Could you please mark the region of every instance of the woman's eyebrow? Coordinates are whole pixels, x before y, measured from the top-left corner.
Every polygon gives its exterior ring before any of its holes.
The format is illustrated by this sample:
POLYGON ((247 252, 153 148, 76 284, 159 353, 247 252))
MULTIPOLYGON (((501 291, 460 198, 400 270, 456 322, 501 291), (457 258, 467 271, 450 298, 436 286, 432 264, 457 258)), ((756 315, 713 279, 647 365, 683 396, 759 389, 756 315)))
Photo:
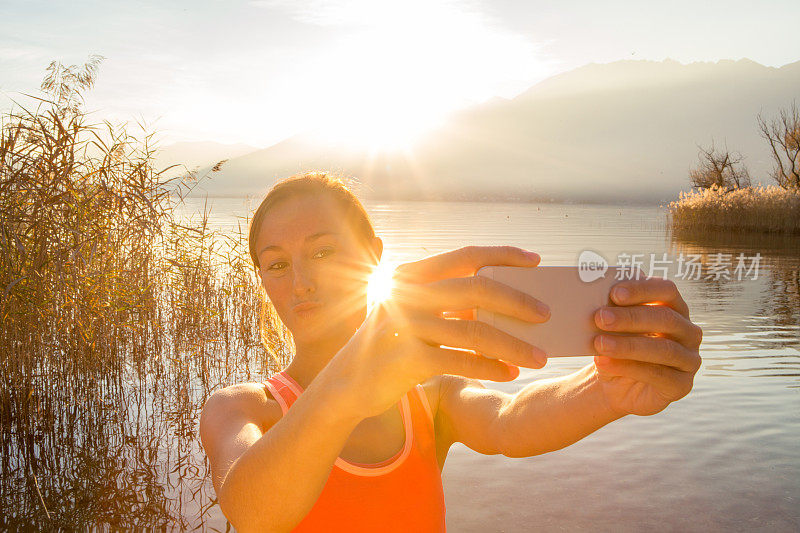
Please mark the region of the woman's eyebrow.
MULTIPOLYGON (((316 233, 305 238, 305 242, 307 243, 322 237, 331 235, 334 236, 338 235, 338 232, 326 231, 316 233)), ((282 250, 281 246, 273 245, 268 245, 260 250, 258 253, 260 254, 266 251, 275 251, 282 250)))

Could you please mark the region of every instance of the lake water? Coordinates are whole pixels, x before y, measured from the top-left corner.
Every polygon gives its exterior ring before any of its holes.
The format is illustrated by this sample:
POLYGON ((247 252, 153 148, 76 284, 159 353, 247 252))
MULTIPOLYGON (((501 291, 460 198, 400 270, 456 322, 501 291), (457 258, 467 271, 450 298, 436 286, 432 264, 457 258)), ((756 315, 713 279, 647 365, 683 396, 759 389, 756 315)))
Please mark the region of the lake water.
MULTIPOLYGON (((493 203, 372 202, 366 205, 384 242, 386 260, 401 262, 470 244, 512 244, 540 253, 543 265, 576 265, 579 252, 590 249, 616 264, 620 254, 643 254, 644 272, 649 274, 650 254, 666 261, 668 277, 675 280, 691 311, 692 320, 703 328, 702 365, 690 395, 653 417, 630 416, 609 425, 568 448, 545 455, 521 459, 480 455, 459 444, 452 447, 443 472, 448 530, 463 532, 553 530, 747 530, 796 531, 800 528, 800 266, 800 238, 724 236, 676 241, 667 232, 665 207, 650 207, 493 203), (705 265, 699 280, 676 276, 679 254, 700 254, 705 265), (759 253, 759 271, 737 280, 732 269, 740 252, 749 261, 759 253), (717 253, 731 254, 730 279, 715 279, 713 264, 717 253)), ((553 358, 542 370, 525 370, 515 382, 488 385, 513 393, 537 379, 565 375, 591 362, 589 358, 553 358)), ((250 205, 238 199, 213 199, 212 225, 232 229, 238 216, 246 215, 250 205)), ((206 525, 224 529, 224 520, 215 506, 206 525)), ((202 206, 202 201, 189 199, 189 206, 202 206)))

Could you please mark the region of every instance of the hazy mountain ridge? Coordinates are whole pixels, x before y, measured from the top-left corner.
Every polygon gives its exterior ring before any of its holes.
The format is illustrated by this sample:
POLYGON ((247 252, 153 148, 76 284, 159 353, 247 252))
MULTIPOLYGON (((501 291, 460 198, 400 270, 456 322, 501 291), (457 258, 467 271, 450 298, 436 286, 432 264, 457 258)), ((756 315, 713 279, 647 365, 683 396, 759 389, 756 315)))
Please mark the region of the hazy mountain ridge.
POLYGON ((175 172, 181 171, 182 167, 188 170, 210 166, 224 159, 229 159, 237 157, 259 150, 259 148, 240 143, 234 144, 228 144, 206 141, 202 142, 178 142, 159 148, 156 155, 156 165, 160 168, 165 168, 172 165, 179 165, 180 169, 176 168, 175 172))
POLYGON ((743 153, 755 181, 764 180, 771 163, 765 142, 759 136, 755 117, 761 110, 768 118, 800 96, 800 61, 779 68, 767 67, 745 59, 684 65, 670 59, 662 62, 625 60, 607 64, 592 64, 548 78, 511 100, 496 99, 454 114, 442 127, 425 135, 414 145, 412 158, 400 152, 374 155, 337 143, 322 144, 305 135, 294 136, 270 147, 231 159, 203 187, 211 194, 263 194, 276 179, 304 170, 321 169, 335 170, 361 179, 363 194, 376 199, 406 198, 457 199, 569 199, 581 201, 663 202, 677 197, 680 190, 689 190, 688 171, 696 162, 698 144, 708 145, 713 137, 718 145, 743 153))

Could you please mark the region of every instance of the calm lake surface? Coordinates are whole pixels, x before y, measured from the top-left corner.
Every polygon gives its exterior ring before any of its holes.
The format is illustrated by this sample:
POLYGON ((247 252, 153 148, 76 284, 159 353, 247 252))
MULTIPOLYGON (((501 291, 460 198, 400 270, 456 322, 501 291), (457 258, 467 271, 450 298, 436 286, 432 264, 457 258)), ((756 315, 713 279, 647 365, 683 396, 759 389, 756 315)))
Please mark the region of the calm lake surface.
MULTIPOLYGON (((704 361, 691 394, 652 417, 629 416, 605 427, 568 448, 542 456, 520 459, 481 455, 457 443, 451 450, 443 472, 448 528, 453 531, 606 530, 748 530, 797 531, 800 527, 800 296, 798 274, 800 270, 800 239, 729 236, 689 241, 671 239, 666 227, 666 208, 650 207, 493 203, 367 202, 367 207, 385 244, 385 260, 402 262, 470 244, 510 244, 539 252, 543 265, 576 265, 580 251, 590 249, 616 265, 619 254, 643 254, 644 272, 649 275, 650 254, 667 254, 668 277, 675 280, 690 308, 693 321, 705 329, 701 352, 704 361), (677 277, 677 259, 680 254, 701 254, 705 266, 700 280, 677 277), (749 262, 759 252, 759 272, 737 280, 732 269, 740 252, 749 262), (731 254, 730 279, 715 279, 710 265, 717 253, 731 254)), ((525 370, 515 382, 486 384, 513 393, 537 379, 565 375, 589 363, 591 358, 553 358, 540 370, 525 370)), ((240 199, 211 199, 213 226, 234 228, 237 216, 245 216, 251 205, 240 199)), ((224 519, 215 505, 204 524, 224 530, 224 519)), ((202 207, 202 200, 191 199, 188 206, 202 207)))

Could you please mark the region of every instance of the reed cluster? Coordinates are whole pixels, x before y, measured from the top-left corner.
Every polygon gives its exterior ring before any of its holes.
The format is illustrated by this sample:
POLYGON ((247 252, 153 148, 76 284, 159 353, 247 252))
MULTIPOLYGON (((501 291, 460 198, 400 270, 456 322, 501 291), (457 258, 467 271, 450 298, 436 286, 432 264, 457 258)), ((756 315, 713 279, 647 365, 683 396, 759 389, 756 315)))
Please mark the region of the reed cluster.
POLYGON ((717 187, 681 192, 679 199, 668 204, 672 230, 676 233, 694 233, 708 231, 743 231, 794 234, 800 234, 800 189, 775 186, 740 187, 729 191, 723 188, 717 187))
POLYGON ((289 354, 286 334, 276 331, 267 336, 269 350, 259 340, 260 298, 258 282, 247 252, 246 231, 225 235, 208 227, 208 209, 193 219, 179 216, 181 203, 201 178, 191 173, 167 181, 155 167, 154 135, 141 126, 134 135, 128 125, 91 124, 82 109, 82 93, 93 85, 99 61, 98 57, 81 67, 52 64, 33 106, 18 105, 2 115, 0 147, 0 442, 0 529, 57 529, 169 527, 199 528, 216 502, 211 498, 206 462, 196 435, 196 421, 204 401, 214 389, 241 380, 258 379, 284 363, 289 354))

